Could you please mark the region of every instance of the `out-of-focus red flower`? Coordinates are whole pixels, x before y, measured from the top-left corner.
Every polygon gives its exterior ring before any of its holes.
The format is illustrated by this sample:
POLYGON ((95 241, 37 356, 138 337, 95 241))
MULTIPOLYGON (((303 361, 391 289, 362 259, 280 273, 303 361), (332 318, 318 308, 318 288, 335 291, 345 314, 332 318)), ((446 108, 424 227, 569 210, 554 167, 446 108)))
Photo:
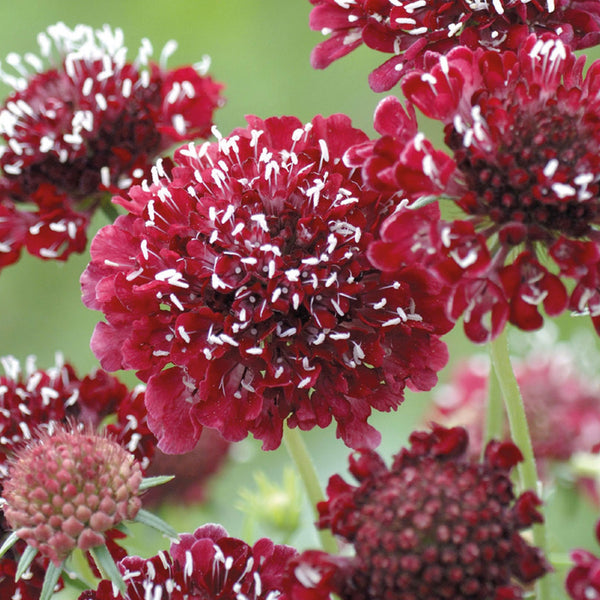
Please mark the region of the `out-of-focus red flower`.
POLYGON ((310 15, 310 27, 330 37, 314 49, 310 60, 314 68, 324 68, 364 44, 373 49, 393 56, 370 74, 369 81, 371 88, 378 92, 389 90, 407 73, 422 66, 426 51, 446 53, 460 44, 474 49, 481 47, 495 51, 516 50, 531 32, 538 34, 551 32, 560 37, 563 42, 575 49, 586 48, 600 43, 600 8, 597 3, 583 0, 555 0, 527 2, 520 0, 494 0, 490 2, 480 2, 433 0, 409 2, 394 0, 309 0, 314 6, 310 15))
MULTIPOLYGON (((600 387, 597 382, 593 383, 578 368, 576 357, 563 346, 551 352, 536 351, 513 364, 522 395, 536 461, 546 476, 550 476, 549 469, 553 463, 567 461, 577 452, 592 452, 595 445, 600 443, 600 387)), ((485 418, 488 381, 490 374, 489 362, 483 357, 474 357, 458 366, 448 384, 440 387, 434 397, 435 401, 434 409, 427 415, 427 419, 444 424, 459 424, 469 431, 473 456, 479 455, 482 449, 482 424, 485 418)), ((506 422, 505 439, 510 439, 509 428, 506 422)))
POLYGON ((11 53, 4 63, 14 68, 14 75, 0 69, 0 78, 14 89, 0 109, 0 137, 4 140, 0 160, 4 177, 0 186, 0 266, 15 262, 23 246, 32 254, 42 258, 64 260, 73 252, 82 252, 86 244, 86 230, 92 213, 102 201, 150 175, 150 168, 155 159, 175 143, 210 135, 214 110, 223 103, 220 93, 222 86, 205 74, 203 65, 166 70, 166 59, 176 46, 172 42, 163 49, 160 65, 148 61, 152 48, 146 39, 135 61, 127 62, 122 30, 105 27, 97 31, 79 24, 73 30, 58 22, 38 37, 41 58, 29 53, 23 58, 11 53))
POLYGON ((159 505, 166 502, 180 504, 198 504, 208 500, 207 487, 212 477, 218 474, 226 462, 231 444, 221 436, 218 431, 205 427, 198 443, 192 451, 182 455, 166 454, 156 448, 150 468, 147 472, 147 476, 172 475, 174 479, 166 483, 148 490, 143 494, 143 502, 145 507, 159 505))
POLYGON ((451 327, 442 310, 447 300, 445 285, 416 264, 384 274, 370 265, 365 254, 383 219, 396 209, 395 194, 366 191, 359 170, 347 167, 341 158, 351 146, 367 142, 367 135, 351 126, 348 116, 335 115, 303 124, 294 117, 262 119, 248 117, 249 126, 211 144, 184 146, 177 151, 171 176, 156 166, 152 184, 132 188, 129 199, 117 199, 130 213, 100 231, 91 245, 92 260, 82 277, 83 303, 104 313, 106 320, 96 326, 91 346, 106 370, 133 369, 148 385, 146 397, 150 425, 164 452, 181 453, 192 449, 205 425, 217 429, 228 440, 237 441, 252 433, 268 450, 280 446, 283 423, 306 430, 337 422, 337 434, 351 447, 378 444, 380 434, 366 422, 372 409, 390 411, 401 403, 405 386, 419 390, 432 388, 448 354, 438 335, 451 327))

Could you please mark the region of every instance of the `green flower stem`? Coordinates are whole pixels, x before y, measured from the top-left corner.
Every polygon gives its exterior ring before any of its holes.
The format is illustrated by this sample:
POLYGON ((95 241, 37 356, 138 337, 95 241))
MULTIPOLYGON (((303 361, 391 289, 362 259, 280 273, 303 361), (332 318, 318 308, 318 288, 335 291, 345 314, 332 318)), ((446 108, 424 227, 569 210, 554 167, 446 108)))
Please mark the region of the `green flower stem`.
MULTIPOLYGON (((531 490, 541 496, 541 487, 539 483, 531 439, 523 402, 510 360, 507 336, 507 328, 491 343, 491 355, 493 367, 504 401, 513 442, 519 447, 524 459, 518 466, 518 471, 522 490, 531 490)), ((535 524, 532 528, 534 543, 547 557, 545 528, 543 524, 535 524)), ((547 600, 551 598, 549 576, 543 576, 536 585, 536 600, 547 600)))
POLYGON ((499 382, 494 369, 490 369, 487 398, 486 411, 486 416, 484 432, 484 439, 483 448, 491 439, 502 439, 504 432, 504 423, 505 415, 501 390, 499 382))
MULTIPOLYGON (((283 442, 292 460, 295 465, 302 480, 310 503, 313 509, 316 518, 318 518, 317 504, 325 498, 311 457, 305 444, 299 429, 284 426, 283 433, 283 442)), ((338 546, 333 536, 327 530, 319 530, 318 532, 322 547, 327 553, 336 554, 338 551, 338 546)))

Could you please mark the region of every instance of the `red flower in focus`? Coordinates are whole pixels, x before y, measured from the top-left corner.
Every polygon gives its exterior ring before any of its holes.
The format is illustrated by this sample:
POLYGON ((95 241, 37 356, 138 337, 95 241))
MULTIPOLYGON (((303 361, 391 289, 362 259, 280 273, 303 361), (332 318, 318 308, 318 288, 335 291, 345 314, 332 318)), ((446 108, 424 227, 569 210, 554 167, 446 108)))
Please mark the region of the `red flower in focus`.
POLYGON ((205 428, 196 446, 192 451, 182 455, 165 454, 157 448, 154 454, 152 464, 147 472, 147 476, 172 475, 174 479, 166 483, 148 490, 143 494, 143 501, 144 507, 156 506, 165 503, 188 504, 198 504, 207 501, 208 497, 207 485, 212 477, 222 469, 227 460, 231 444, 226 440, 215 429, 205 428))
POLYGON ((567 308, 590 314, 596 327, 600 327, 600 102, 596 91, 600 83, 600 61, 594 62, 583 77, 584 57, 579 59, 556 37, 530 37, 517 54, 457 48, 446 56, 427 54, 426 70, 408 74, 401 85, 410 105, 408 116, 396 98, 386 98, 376 112, 375 125, 383 138, 352 150, 348 157, 352 165, 361 165, 371 186, 379 190, 406 188, 408 200, 421 202, 438 197, 450 198, 464 213, 464 220, 442 221, 434 208, 421 209, 418 244, 411 244, 407 238, 402 211, 391 217, 371 251, 374 264, 384 270, 424 258, 454 289, 448 312, 451 318, 463 317, 466 334, 477 343, 498 335, 507 320, 525 331, 539 328, 543 323, 541 309, 553 317, 567 308), (445 140, 454 156, 441 156, 416 131, 411 105, 445 125, 445 140))
POLYGON ((432 600, 489 598, 522 599, 522 586, 546 574, 548 567, 539 550, 528 545, 519 532, 543 520, 536 507, 542 502, 529 490, 515 499, 509 472, 522 458, 520 451, 511 443, 489 442, 483 462, 467 460, 468 435, 463 428, 446 429, 435 425, 432 432, 415 432, 410 436, 411 448, 400 450, 389 469, 378 454, 371 450, 361 450, 350 457, 350 471, 359 484, 352 486, 337 475, 331 478, 327 490, 328 499, 318 505, 320 515, 319 526, 330 530, 354 547, 355 555, 335 557, 319 552, 304 553, 292 561, 293 575, 286 584, 300 600, 324 600, 331 591, 344 600, 377 600, 383 598, 432 600))
POLYGON ((292 117, 266 119, 248 117, 249 127, 198 148, 191 145, 178 149, 171 177, 156 167, 153 184, 131 189, 131 200, 116 200, 131 212, 100 231, 91 246, 92 261, 82 276, 83 300, 88 307, 103 311, 107 321, 96 326, 91 347, 106 369, 136 369, 139 377, 148 383, 146 398, 150 425, 165 452, 182 453, 194 447, 204 426, 215 428, 230 441, 242 440, 250 431, 268 450, 279 446, 284 421, 305 430, 337 420, 338 434, 351 447, 378 444, 380 434, 365 422, 372 408, 388 411, 401 404, 404 388, 431 389, 448 356, 445 346, 436 335, 450 328, 441 308, 447 300, 446 291, 432 275, 415 266, 383 274, 368 263, 365 253, 383 218, 395 210, 394 194, 365 191, 359 171, 347 167, 341 159, 347 149, 368 139, 341 114, 326 118, 319 116, 305 126, 292 117))
POLYGON ((314 68, 325 68, 364 43, 371 48, 394 56, 371 73, 369 80, 371 88, 377 92, 388 90, 413 69, 422 67, 424 52, 433 51, 445 54, 460 44, 473 49, 480 47, 496 51, 515 50, 532 31, 538 35, 550 31, 559 36, 563 42, 576 49, 586 48, 600 43, 600 5, 582 0, 555 0, 527 2, 520 0, 496 0, 489 2, 430 0, 426 2, 409 2, 394 0, 309 0, 315 6, 310 15, 310 27, 330 37, 313 50, 311 61, 314 68))
POLYGON ((12 53, 5 61, 14 68, 16 76, 0 70, 0 78, 14 89, 0 111, 0 135, 4 140, 0 161, 4 176, 0 209, 0 267, 15 262, 23 245, 32 254, 42 258, 65 260, 70 253, 83 251, 86 243, 86 230, 91 214, 104 198, 148 177, 153 160, 175 143, 209 135, 214 110, 222 104, 221 86, 203 74, 201 66, 166 70, 164 63, 174 48, 173 42, 167 45, 161 56, 161 65, 147 62, 152 50, 146 39, 134 63, 127 62, 122 30, 112 31, 106 26, 100 31, 79 24, 73 31, 59 22, 39 36, 41 58, 28 53, 24 60, 12 53))
MULTIPOLYGON (((600 443, 600 386, 591 382, 578 368, 576 357, 567 348, 555 347, 551 354, 534 353, 513 364, 523 399, 536 460, 546 476, 552 463, 568 461, 576 452, 592 452, 595 445, 600 443)), ((448 385, 442 386, 436 394, 434 410, 427 416, 427 420, 446 423, 459 423, 468 430, 471 440, 471 450, 474 456, 478 456, 482 448, 482 424, 485 419, 485 414, 489 373, 489 361, 482 357, 475 357, 459 365, 448 385)), ((504 439, 510 439, 509 428, 506 422, 504 439)))
POLYGON ((78 600, 147 600, 152 597, 164 600, 175 600, 207 598, 213 600, 235 600, 241 598, 251 598, 255 600, 287 600, 288 596, 282 591, 282 582, 287 563, 297 552, 288 546, 274 544, 271 540, 264 538, 259 540, 251 547, 241 540, 229 537, 224 529, 217 525, 206 525, 196 530, 194 534, 184 534, 180 536, 180 541, 171 545, 170 553, 163 552, 152 558, 127 557, 119 563, 119 568, 126 582, 127 590, 125 595, 116 593, 110 581, 103 580, 96 591, 91 590, 83 593, 78 600))
MULTIPOLYGON (((567 575, 565 583, 566 589, 570 597, 574 600, 591 600, 600 597, 600 559, 587 550, 578 549, 571 552, 571 557, 574 563, 567 575)), ((600 543, 600 521, 596 526, 596 538, 600 543)))

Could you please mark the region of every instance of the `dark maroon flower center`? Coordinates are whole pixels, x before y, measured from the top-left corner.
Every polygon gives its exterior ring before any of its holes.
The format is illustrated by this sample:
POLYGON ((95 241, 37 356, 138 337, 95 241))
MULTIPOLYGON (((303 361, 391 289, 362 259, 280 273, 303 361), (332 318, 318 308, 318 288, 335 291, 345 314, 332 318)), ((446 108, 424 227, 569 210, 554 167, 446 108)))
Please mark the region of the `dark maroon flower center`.
POLYGON ((473 465, 426 461, 418 467, 409 467, 388 477, 370 493, 357 517, 361 522, 354 540, 357 558, 365 568, 355 569, 345 600, 364 598, 394 598, 398 600, 422 600, 494 597, 495 590, 510 579, 507 563, 514 550, 509 531, 502 524, 502 515, 512 498, 509 481, 504 477, 494 477, 491 473, 485 474, 473 465))
POLYGON ((542 241, 551 241, 561 234, 576 238, 587 237, 600 218, 600 190, 598 179, 600 126, 580 109, 570 112, 565 102, 558 103, 553 98, 537 109, 523 110, 518 95, 506 109, 499 109, 482 102, 483 126, 489 129, 483 142, 477 139, 477 124, 465 134, 459 132, 451 125, 448 130, 448 143, 455 152, 456 161, 468 190, 458 203, 467 213, 490 220, 497 229, 510 224, 518 224, 523 232, 511 243, 542 241))

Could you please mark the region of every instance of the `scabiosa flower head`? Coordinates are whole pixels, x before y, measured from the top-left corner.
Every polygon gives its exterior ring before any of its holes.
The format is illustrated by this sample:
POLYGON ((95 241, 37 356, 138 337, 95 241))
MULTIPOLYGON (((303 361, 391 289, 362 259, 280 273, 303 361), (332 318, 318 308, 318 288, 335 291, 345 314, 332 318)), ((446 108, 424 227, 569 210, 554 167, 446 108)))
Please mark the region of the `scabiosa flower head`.
POLYGON ((522 587, 516 582, 529 583, 546 573, 547 566, 539 551, 526 543, 518 532, 543 519, 536 509, 540 502, 533 492, 527 491, 515 499, 509 473, 513 466, 522 459, 520 451, 511 443, 489 442, 482 462, 467 460, 468 435, 464 429, 434 426, 432 432, 414 432, 410 438, 411 446, 395 455, 391 469, 375 451, 367 450, 358 451, 350 458, 350 471, 359 483, 353 487, 337 475, 330 479, 326 500, 318 505, 320 515, 319 526, 329 530, 354 546, 355 557, 334 557, 313 552, 300 556, 295 565, 295 587, 313 588, 312 594, 297 597, 316 598, 332 591, 345 600, 393 598, 399 600, 521 599, 522 587))
POLYGON ((210 598, 216 600, 235 600, 241 598, 256 600, 287 600, 288 596, 283 591, 282 581, 287 563, 297 553, 292 547, 275 544, 267 538, 259 539, 252 547, 241 540, 230 537, 221 526, 209 524, 199 528, 192 534, 182 534, 179 542, 172 544, 170 552, 162 552, 152 558, 127 557, 118 564, 128 589, 124 595, 115 595, 110 581, 102 581, 96 591, 90 590, 80 595, 80 600, 146 600, 150 598, 160 598, 164 600, 174 600, 210 598))
MULTIPOLYGON (((565 345, 556 345, 551 353, 535 352, 513 363, 516 376, 522 395, 537 463, 548 476, 551 463, 568 461, 576 452, 590 452, 600 441, 600 415, 598 411, 600 400, 600 386, 579 369, 575 355, 565 345)), ((473 456, 479 455, 482 448, 481 424, 484 420, 489 372, 489 360, 478 355, 459 365, 448 384, 440 387, 434 397, 436 406, 427 418, 438 422, 459 423, 469 431, 473 456)), ((507 423, 504 439, 511 439, 507 423)))
MULTIPOLYGON (((570 598, 574 600, 595 600, 600 597, 600 559, 589 551, 582 549, 578 549, 571 552, 571 557, 574 563, 567 575, 565 586, 570 598)), ((596 525, 596 538, 600 543, 600 520, 596 525)))
POLYGON ((432 151, 417 132, 410 143, 421 149, 421 154, 402 150, 397 142, 413 132, 414 124, 395 98, 384 99, 375 117, 376 127, 384 137, 371 145, 370 153, 364 146, 353 153, 351 164, 362 165, 371 184, 378 189, 408 186, 411 200, 442 196, 450 199, 463 211, 464 219, 444 223, 431 212, 422 213, 418 244, 410 245, 402 233, 404 216, 397 213, 381 231, 382 246, 374 245, 372 257, 378 268, 395 268, 395 260, 386 258, 386 251, 398 245, 406 249, 402 260, 426 256, 445 280, 454 282, 454 292, 448 309, 451 319, 463 315, 466 334, 479 343, 499 334, 507 320, 524 330, 538 329, 543 323, 541 308, 550 316, 559 314, 568 306, 577 311, 590 313, 597 328, 600 314, 600 245, 600 160, 600 104, 596 92, 600 79, 600 62, 594 62, 583 77, 584 57, 578 59, 557 37, 529 37, 518 53, 457 48, 445 56, 428 54, 426 70, 408 74, 401 85, 410 105, 445 124, 445 139, 453 155, 445 159, 432 151))
POLYGON ((80 429, 59 426, 54 432, 42 432, 39 437, 19 451, 11 462, 3 491, 5 518, 18 536, 58 565, 76 548, 86 551, 105 542, 105 533, 123 521, 133 519, 141 506, 138 490, 142 479, 142 470, 134 457, 117 442, 104 435, 80 429))
POLYGON ((411 69, 421 67, 426 50, 445 53, 457 46, 464 45, 473 49, 481 47, 496 51, 515 50, 532 31, 538 34, 553 32, 574 49, 590 47, 600 42, 600 8, 596 3, 583 0, 555 0, 527 2, 520 0, 494 0, 490 2, 481 2, 433 0, 424 1, 374 0, 309 0, 314 5, 310 17, 310 27, 330 37, 315 48, 310 59, 314 68, 323 68, 365 43, 368 47, 394 56, 371 73, 369 82, 372 89, 378 92, 389 90, 411 69))
POLYGON ((250 431, 269 450, 280 445, 283 421, 305 430, 337 421, 338 433, 350 447, 377 444, 380 435, 365 422, 372 408, 389 411, 400 404, 404 387, 430 389, 447 357, 445 346, 436 335, 450 328, 441 308, 447 300, 445 288, 424 270, 413 266, 384 275, 368 263, 365 252, 382 219, 395 209, 394 195, 365 191, 359 171, 348 168, 341 157, 351 145, 367 142, 367 135, 353 128, 344 114, 326 118, 318 116, 305 126, 294 117, 263 119, 248 117, 249 127, 201 147, 186 146, 177 150, 171 177, 156 166, 152 184, 131 189, 131 200, 117 200, 131 212, 99 231, 91 247, 92 261, 82 276, 83 300, 88 307, 104 311, 107 322, 96 326, 91 345, 105 369, 136 369, 140 378, 148 381, 146 400, 150 426, 165 452, 185 452, 194 446, 204 425, 218 429, 228 441, 242 440, 250 431))
POLYGON ((176 142, 209 136, 214 110, 221 104, 220 85, 204 74, 207 64, 170 70, 165 67, 167 57, 175 48, 174 41, 166 45, 159 65, 148 61, 152 48, 148 39, 144 41, 135 62, 127 62, 122 30, 105 28, 96 31, 81 24, 72 29, 59 22, 38 36, 41 58, 29 53, 23 59, 12 53, 5 59, 15 74, 0 69, 0 78, 14 89, 0 110, 0 136, 5 142, 0 158, 0 164, 5 176, 2 186, 2 210, 5 214, 0 232, 0 250, 6 261, 14 262, 22 245, 31 253, 42 258, 65 259, 71 252, 81 252, 85 246, 85 231, 92 211, 103 198, 141 180, 148 174, 153 160, 176 142))

